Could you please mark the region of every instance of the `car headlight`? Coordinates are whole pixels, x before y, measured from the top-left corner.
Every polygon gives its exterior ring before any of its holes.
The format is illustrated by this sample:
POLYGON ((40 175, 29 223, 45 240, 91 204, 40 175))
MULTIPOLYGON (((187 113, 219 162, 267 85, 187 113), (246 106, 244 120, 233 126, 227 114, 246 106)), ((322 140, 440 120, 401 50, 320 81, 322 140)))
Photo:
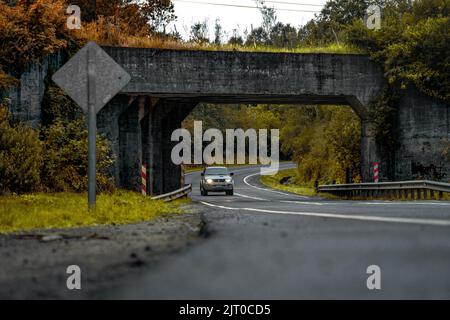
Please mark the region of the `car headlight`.
POLYGON ((205 181, 209 184, 213 183, 213 180, 212 179, 208 179, 205 181))
POLYGON ((231 178, 227 178, 225 181, 228 183, 231 183, 232 181, 232 179, 231 178))

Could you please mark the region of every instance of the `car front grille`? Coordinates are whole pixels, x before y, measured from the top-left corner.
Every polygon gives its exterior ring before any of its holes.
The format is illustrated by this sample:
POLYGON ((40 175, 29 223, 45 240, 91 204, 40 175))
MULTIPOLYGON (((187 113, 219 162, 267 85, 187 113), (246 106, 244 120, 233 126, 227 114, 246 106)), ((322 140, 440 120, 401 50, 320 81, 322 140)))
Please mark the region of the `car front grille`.
POLYGON ((225 182, 225 179, 213 179, 213 182, 225 182))

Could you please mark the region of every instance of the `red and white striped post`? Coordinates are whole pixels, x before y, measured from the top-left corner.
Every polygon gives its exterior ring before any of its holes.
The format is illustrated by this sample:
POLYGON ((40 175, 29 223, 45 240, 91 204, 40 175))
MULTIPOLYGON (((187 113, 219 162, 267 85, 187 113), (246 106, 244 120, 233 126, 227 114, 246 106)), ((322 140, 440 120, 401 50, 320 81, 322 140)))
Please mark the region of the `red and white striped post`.
POLYGON ((146 196, 147 194, 147 164, 143 164, 141 170, 141 191, 142 195, 146 196))
POLYGON ((377 183, 379 182, 379 162, 374 162, 374 166, 373 170, 374 176, 374 182, 377 183))

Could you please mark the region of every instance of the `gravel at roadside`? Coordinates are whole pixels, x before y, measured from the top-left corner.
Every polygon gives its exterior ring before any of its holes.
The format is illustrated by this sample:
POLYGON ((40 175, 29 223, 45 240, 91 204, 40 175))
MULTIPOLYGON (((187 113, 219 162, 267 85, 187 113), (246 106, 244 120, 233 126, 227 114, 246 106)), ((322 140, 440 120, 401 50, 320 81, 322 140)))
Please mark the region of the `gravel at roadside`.
POLYGON ((157 264, 162 256, 176 253, 201 240, 204 227, 201 215, 194 210, 192 206, 185 206, 182 210, 187 213, 172 215, 141 223, 117 226, 97 226, 72 229, 42 230, 4 235, 0 235, 0 299, 51 299, 55 298, 76 299, 94 297, 99 290, 104 291, 121 283, 126 275, 140 273, 157 264), (66 270, 69 265, 78 265, 81 269, 82 290, 68 290, 66 284, 68 276, 66 270))

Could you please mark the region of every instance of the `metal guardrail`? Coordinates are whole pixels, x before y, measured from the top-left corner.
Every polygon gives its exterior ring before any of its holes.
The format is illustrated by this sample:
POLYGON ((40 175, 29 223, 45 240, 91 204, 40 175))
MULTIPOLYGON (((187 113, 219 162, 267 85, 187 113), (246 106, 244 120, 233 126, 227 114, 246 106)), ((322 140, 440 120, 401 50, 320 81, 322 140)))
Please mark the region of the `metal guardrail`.
POLYGON ((156 196, 151 198, 153 200, 163 200, 166 202, 172 201, 186 196, 192 191, 192 184, 190 184, 178 190, 168 193, 161 195, 156 196))
POLYGON ((378 197, 403 198, 420 199, 435 198, 437 193, 438 199, 442 199, 444 193, 450 193, 450 184, 446 183, 424 180, 418 180, 414 181, 387 182, 373 183, 342 184, 330 185, 320 185, 316 188, 318 192, 324 192, 346 197, 378 197))

